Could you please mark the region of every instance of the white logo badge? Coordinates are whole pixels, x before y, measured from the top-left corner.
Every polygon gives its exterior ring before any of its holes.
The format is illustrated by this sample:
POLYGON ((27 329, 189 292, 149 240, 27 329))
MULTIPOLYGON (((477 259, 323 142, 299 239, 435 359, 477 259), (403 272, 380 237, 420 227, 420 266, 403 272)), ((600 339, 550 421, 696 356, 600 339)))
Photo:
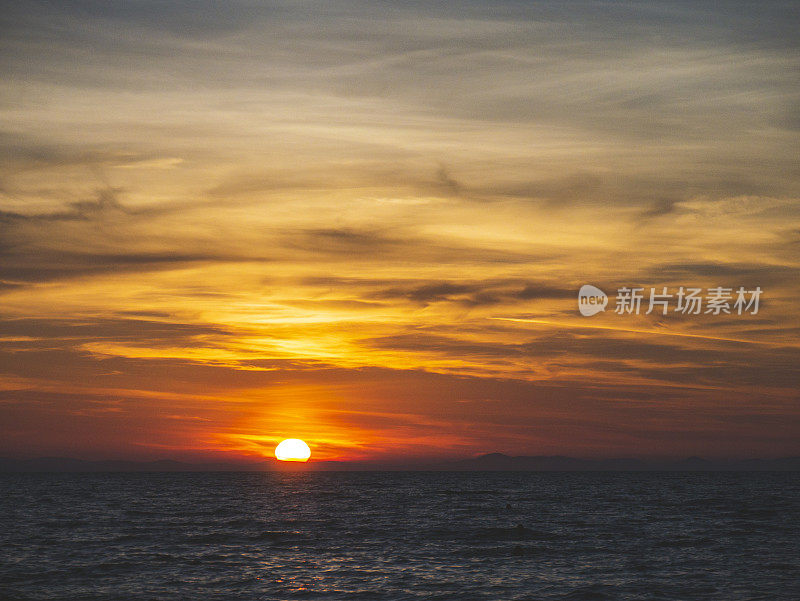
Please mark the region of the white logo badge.
POLYGON ((581 314, 587 317, 592 316, 602 311, 604 311, 608 303, 608 296, 601 290, 594 286, 586 284, 580 288, 578 296, 578 307, 581 314))

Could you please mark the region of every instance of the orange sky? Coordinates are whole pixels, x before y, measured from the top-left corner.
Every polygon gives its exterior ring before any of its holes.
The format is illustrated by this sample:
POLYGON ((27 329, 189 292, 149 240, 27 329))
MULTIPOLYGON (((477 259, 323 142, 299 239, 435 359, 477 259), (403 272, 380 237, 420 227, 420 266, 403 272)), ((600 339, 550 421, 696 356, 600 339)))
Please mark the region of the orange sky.
POLYGON ((295 4, 233 8, 224 14, 176 3, 158 10, 110 4, 93 8, 20 4, 2 17, 0 84, 0 456, 101 458, 215 458, 269 455, 282 437, 309 441, 316 459, 463 457, 485 452, 596 456, 773 456, 799 454, 800 180, 796 163, 799 49, 780 7, 723 15, 686 5, 643 4, 636 12, 613 7, 567 10, 546 1, 534 7, 512 5, 447 7, 331 5, 307 13, 295 4), (621 286, 760 287, 765 291, 758 315, 615 315, 612 310, 587 319, 577 312, 577 290, 588 282, 613 295, 621 286))

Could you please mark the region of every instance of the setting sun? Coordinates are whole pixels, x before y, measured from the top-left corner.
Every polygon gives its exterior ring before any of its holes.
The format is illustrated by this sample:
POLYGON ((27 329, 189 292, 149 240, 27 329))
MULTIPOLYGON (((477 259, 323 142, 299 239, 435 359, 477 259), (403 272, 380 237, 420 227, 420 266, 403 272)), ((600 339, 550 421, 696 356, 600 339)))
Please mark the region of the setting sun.
POLYGON ((279 443, 275 449, 275 455, 278 460, 283 461, 307 462, 310 457, 311 453, 309 446, 303 440, 297 439, 286 439, 279 443))

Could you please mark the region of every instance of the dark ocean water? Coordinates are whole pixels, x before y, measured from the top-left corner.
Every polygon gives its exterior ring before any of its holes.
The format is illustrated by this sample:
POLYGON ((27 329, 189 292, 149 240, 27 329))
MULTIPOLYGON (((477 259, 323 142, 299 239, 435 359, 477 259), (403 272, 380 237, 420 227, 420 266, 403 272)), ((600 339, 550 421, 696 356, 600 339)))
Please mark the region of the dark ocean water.
POLYGON ((50 599, 89 600, 360 599, 553 600, 800 600, 800 473, 405 473, 293 473, 0 474, 0 598, 7 600, 50 599))

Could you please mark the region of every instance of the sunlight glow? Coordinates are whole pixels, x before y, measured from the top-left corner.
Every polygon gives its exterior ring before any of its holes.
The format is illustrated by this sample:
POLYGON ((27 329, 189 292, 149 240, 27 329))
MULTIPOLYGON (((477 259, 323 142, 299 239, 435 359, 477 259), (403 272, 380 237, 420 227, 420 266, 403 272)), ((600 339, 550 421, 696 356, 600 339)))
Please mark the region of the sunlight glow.
POLYGON ((310 457, 311 453, 309 446, 303 441, 299 439, 287 439, 279 443, 275 449, 275 455, 278 460, 283 461, 307 462, 310 457))

